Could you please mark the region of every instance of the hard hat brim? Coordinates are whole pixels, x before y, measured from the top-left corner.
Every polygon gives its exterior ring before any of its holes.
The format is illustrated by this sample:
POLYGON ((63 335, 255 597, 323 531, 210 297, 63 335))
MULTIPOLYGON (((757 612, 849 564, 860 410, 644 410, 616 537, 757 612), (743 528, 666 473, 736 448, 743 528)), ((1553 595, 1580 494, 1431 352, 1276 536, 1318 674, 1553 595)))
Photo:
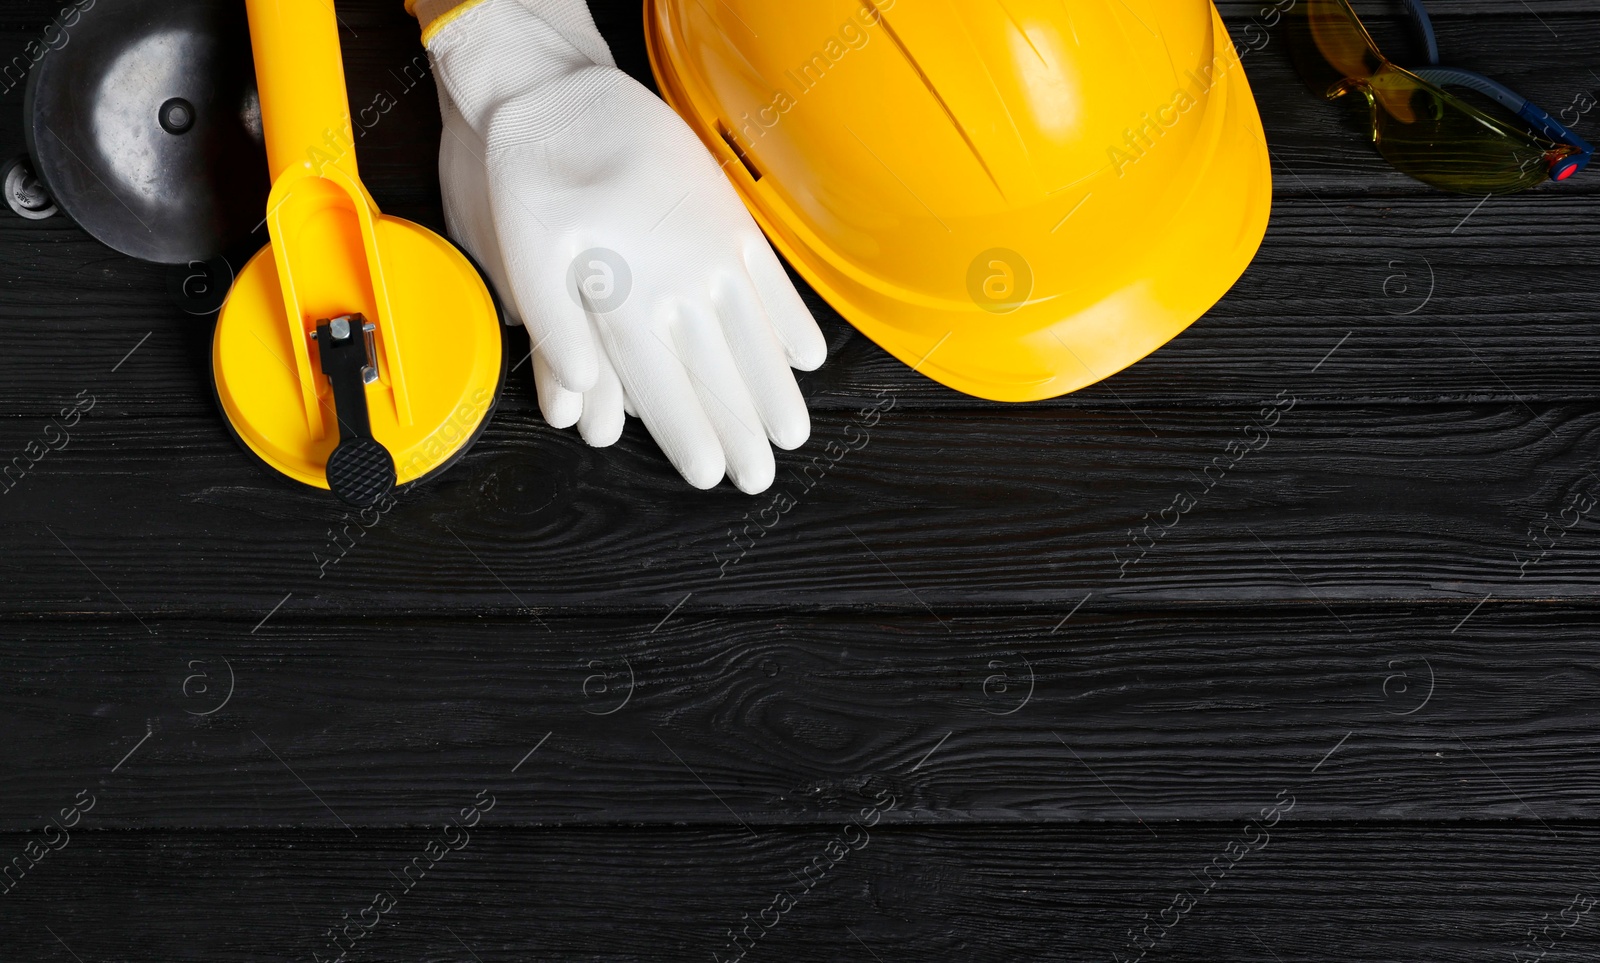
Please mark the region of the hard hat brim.
MULTIPOLYGON (((1180 182, 1163 185, 1165 215, 1124 271, 1075 288, 1078 293, 995 307, 974 299, 941 301, 899 290, 877 278, 866 278, 840 253, 810 231, 774 188, 753 173, 719 127, 722 111, 712 96, 682 70, 685 40, 674 32, 669 0, 646 0, 645 20, 650 59, 664 99, 688 122, 719 161, 757 223, 797 272, 850 323, 904 364, 951 388, 989 401, 1022 402, 1058 397, 1107 378, 1150 354, 1204 315, 1238 281, 1258 251, 1269 221, 1272 197, 1270 160, 1255 100, 1226 29, 1213 7, 1211 16, 1220 69, 1199 122, 1199 144, 1180 182)), ((1057 263, 1029 263, 1035 276, 1075 270, 1070 256, 1057 263)))

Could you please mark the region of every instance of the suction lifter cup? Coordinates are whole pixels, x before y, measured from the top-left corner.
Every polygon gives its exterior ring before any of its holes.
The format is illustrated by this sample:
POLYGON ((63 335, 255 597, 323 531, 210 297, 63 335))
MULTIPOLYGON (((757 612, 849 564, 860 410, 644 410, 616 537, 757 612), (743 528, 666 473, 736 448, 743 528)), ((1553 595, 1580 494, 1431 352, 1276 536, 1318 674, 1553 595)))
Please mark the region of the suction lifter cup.
POLYGON ((142 260, 173 265, 205 260, 245 244, 260 223, 270 187, 245 4, 212 0, 122 0, 99 5, 73 28, 69 43, 51 51, 31 70, 26 93, 26 131, 35 169, 57 206, 95 238, 118 251, 142 260))
MULTIPOLYGON (((347 504, 363 508, 379 503, 389 492, 444 471, 471 446, 492 416, 506 368, 498 306, 478 271, 451 242, 412 222, 383 214, 360 180, 335 15, 329 0, 247 0, 272 192, 261 202, 270 242, 243 267, 221 311, 213 337, 213 382, 219 402, 237 438, 269 468, 303 484, 328 490, 347 504)), ((166 120, 181 128, 182 111, 166 120)))

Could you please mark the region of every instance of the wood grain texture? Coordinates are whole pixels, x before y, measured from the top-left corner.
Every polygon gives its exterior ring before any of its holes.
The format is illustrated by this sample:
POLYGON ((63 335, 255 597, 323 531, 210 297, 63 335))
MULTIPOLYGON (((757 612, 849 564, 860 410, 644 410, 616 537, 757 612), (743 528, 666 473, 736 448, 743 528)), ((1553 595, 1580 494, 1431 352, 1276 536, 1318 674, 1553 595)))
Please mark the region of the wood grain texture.
MULTIPOLYGON (((1146 359, 1099 385, 1031 408, 1123 410, 1123 405, 1178 407, 1247 402, 1275 394, 1293 372, 1309 370, 1349 335, 1307 390, 1322 400, 1365 403, 1589 400, 1600 394, 1592 319, 1593 279, 1600 263, 1600 199, 1543 195, 1493 201, 1472 214, 1472 203, 1443 195, 1407 200, 1400 210, 1393 199, 1349 200, 1335 212, 1313 197, 1280 200, 1259 258, 1234 290, 1190 329, 1146 359)), ((0 389, 5 415, 26 420, 49 415, 78 390, 91 390, 115 416, 213 415, 209 381, 210 318, 187 315, 169 293, 169 270, 115 256, 63 223, 44 228, 0 219, 0 276, 0 352, 8 377, 0 389)), ((985 403, 942 387, 889 357, 811 295, 831 347, 828 364, 800 380, 814 410, 857 409, 881 391, 892 391, 904 406, 1009 413, 1017 407, 985 403)), ((506 341, 515 361, 527 355, 527 336, 514 329, 506 341)), ((513 378, 512 393, 532 393, 527 364, 513 378)))
MULTIPOLYGON (((1102 384, 1042 406, 1065 407, 1237 402, 1275 391, 1278 368, 1316 363, 1330 342, 1352 334, 1338 363, 1327 368, 1326 397, 1352 401, 1562 400, 1595 397, 1591 306, 1600 177, 1486 202, 1436 193, 1394 172, 1365 144, 1359 123, 1304 91, 1279 43, 1246 57, 1275 157, 1277 201, 1266 245, 1239 285, 1193 328, 1140 364, 1102 384), (1462 361, 1461 341, 1482 352, 1492 371, 1462 361)), ((5 416, 33 417, 55 410, 59 393, 96 389, 127 414, 209 413, 207 318, 187 314, 169 290, 191 272, 136 263, 107 251, 63 219, 31 223, 8 215, 1 216, 0 349, 9 376, 0 391, 5 416), (147 334, 151 338, 110 379, 107 373, 147 334)), ((347 5, 358 40, 348 44, 353 103, 388 94, 396 105, 360 142, 362 168, 385 209, 436 227, 442 224, 434 166, 439 122, 430 78, 409 87, 419 55, 414 24, 388 6, 347 5)), ((1587 16, 1568 17, 1556 28, 1566 39, 1554 46, 1534 16, 1451 20, 1460 47, 1486 52, 1470 64, 1498 74, 1556 110, 1599 84, 1562 53, 1567 49, 1600 49, 1600 23, 1587 16)), ((896 390, 907 405, 993 409, 914 374, 860 336, 814 295, 810 299, 834 346, 828 366, 802 379, 814 408, 851 408, 877 390, 896 390)), ((21 145, 18 109, 0 110, 0 144, 21 145)), ((614 40, 637 26, 608 18, 614 40)), ((511 342, 519 357, 527 348, 519 333, 511 342)))
MULTIPOLYGON (((1016 606, 1062 608, 1092 591, 1107 599, 1156 603, 1290 600, 1313 606, 1387 600, 1430 600, 1452 612, 1483 599, 1594 598, 1600 553, 1593 504, 1600 417, 1591 405, 1326 407, 1301 402, 1265 435, 1255 427, 1262 408, 1056 412, 1013 408, 1004 415, 888 411, 873 428, 837 413, 819 413, 813 445, 781 458, 779 484, 763 496, 691 491, 636 424, 612 449, 596 451, 526 411, 508 411, 465 460, 428 490, 366 524, 317 494, 266 474, 241 453, 214 418, 150 420, 84 417, 67 449, 50 454, 4 498, 1 612, 95 614, 149 621, 224 613, 259 619, 290 592, 303 614, 581 612, 662 615, 693 592, 687 611, 977 612, 1016 606), (322 578, 320 562, 340 541, 357 543, 335 578, 322 578)), ((1317 376, 1304 370, 1283 380, 1289 398, 1317 376)), ((6 444, 25 444, 13 422, 6 444)))
MULTIPOLYGON (((1532 927, 1554 924, 1577 897, 1593 901, 1600 834, 1593 826, 1471 826, 1448 828, 1401 825, 1307 826, 1294 822, 1317 788, 1307 784, 1292 791, 1298 801, 1256 851, 1201 875, 1229 849, 1256 808, 1223 825, 1160 826, 1158 839, 1136 827, 1000 827, 932 831, 877 828, 810 887, 743 958, 748 961, 811 960, 1132 960, 1140 955, 1129 933, 1151 923, 1149 960, 1214 961, 1475 961, 1512 958, 1532 927), (1197 901, 1165 930, 1160 916, 1181 892, 1197 901)), ((299 960, 334 959, 327 930, 359 917, 380 891, 399 897, 346 959, 504 962, 524 960, 727 961, 730 930, 758 918, 782 890, 802 893, 801 875, 841 829, 761 831, 754 839, 739 830, 509 831, 490 827, 491 811, 462 851, 450 853, 404 892, 396 877, 440 831, 422 827, 405 831, 257 833, 79 833, 7 896, 0 936, 18 959, 299 960)), ((1594 945, 1594 905, 1557 943, 1549 959, 1585 959, 1594 945)), ((483 777, 462 786, 463 801, 485 787, 501 802, 516 793, 483 777)), ((13 851, 23 839, 6 835, 0 841, 13 851)), ((1560 928, 1553 925, 1540 939, 1555 943, 1560 928)))
MULTIPOLYGON (((1245 59, 1274 158, 1274 220, 1258 260, 1229 297, 1171 345, 1099 386, 1036 406, 994 406, 942 389, 890 359, 811 295, 832 347, 829 365, 801 380, 816 417, 811 444, 781 457, 778 489, 761 498, 689 491, 636 423, 606 452, 542 425, 523 364, 484 442, 447 476, 368 523, 257 469, 226 434, 206 389, 209 319, 183 313, 171 272, 112 255, 65 221, 0 221, 0 467, 23 452, 80 390, 97 400, 71 437, 0 497, 0 868, 39 844, 46 820, 86 789, 97 801, 66 847, 0 887, 0 941, 9 960, 333 960, 326 930, 368 906, 481 790, 497 800, 467 849, 444 858, 347 960, 731 960, 728 930, 769 905, 880 792, 894 807, 745 960, 1134 960, 1139 931, 1183 892, 1199 902, 1147 955, 1177 960, 1472 960, 1538 953, 1527 932, 1600 891, 1594 664, 1600 439, 1593 325, 1600 178, 1486 202, 1434 193, 1386 167, 1355 119, 1304 91, 1276 37, 1245 59), (1286 797, 1294 808, 1209 890, 1215 860, 1286 797), (1274 397, 1295 398, 1263 449, 1229 453, 1274 397), (1169 531, 1161 511, 1194 497, 1169 531)), ((396 104, 360 143, 364 178, 386 210, 439 228, 436 98, 399 0, 339 3, 353 103, 388 94, 396 104)), ((1600 0, 1435 0, 1445 59, 1498 76, 1555 112, 1599 88, 1600 0)), ((636 0, 595 0, 596 16, 625 70, 649 83, 636 0)), ((55 4, 28 0, 0 8, 0 63, 39 30, 55 4)), ((0 93, 0 151, 21 149, 21 90, 0 93)), ((1550 961, 1593 955, 1593 915, 1558 939, 1550 961)), ((1223 0, 1231 31, 1244 44, 1263 3, 1223 0)), ((1371 22, 1385 48, 1406 43, 1392 9, 1371 22)))
POLYGON ((1080 607, 1007 617, 913 618, 707 617, 323 622, 280 611, 265 625, 200 621, 161 625, 156 639, 123 621, 8 623, 1 632, 0 714, 10 734, 0 752, 7 783, 0 830, 27 830, 83 786, 105 795, 94 829, 422 825, 479 774, 517 787, 495 816, 506 825, 672 824, 827 825, 854 813, 862 787, 888 787, 902 802, 891 824, 1225 820, 1316 771, 1319 789, 1295 814, 1302 821, 1583 819, 1600 793, 1592 659, 1598 616, 1587 606, 1494 603, 1479 609, 1388 606, 1343 613, 1341 625, 1316 606, 1151 613, 1105 605, 1095 596, 1080 607))

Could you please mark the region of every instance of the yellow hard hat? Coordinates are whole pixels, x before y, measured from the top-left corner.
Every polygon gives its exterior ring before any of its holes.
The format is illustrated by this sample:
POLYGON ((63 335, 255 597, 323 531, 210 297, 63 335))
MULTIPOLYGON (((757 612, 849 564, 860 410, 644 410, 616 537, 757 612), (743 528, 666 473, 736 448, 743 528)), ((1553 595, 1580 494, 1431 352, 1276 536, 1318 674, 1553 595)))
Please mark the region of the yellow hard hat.
POLYGON ((803 0, 646 0, 646 27, 651 59, 662 93, 716 154, 757 221, 798 272, 850 322, 896 357, 951 388, 996 401, 1027 401, 1062 395, 1114 374, 1170 340, 1212 306, 1236 281, 1259 248, 1271 209, 1271 172, 1260 120, 1236 51, 1210 0, 803 0))

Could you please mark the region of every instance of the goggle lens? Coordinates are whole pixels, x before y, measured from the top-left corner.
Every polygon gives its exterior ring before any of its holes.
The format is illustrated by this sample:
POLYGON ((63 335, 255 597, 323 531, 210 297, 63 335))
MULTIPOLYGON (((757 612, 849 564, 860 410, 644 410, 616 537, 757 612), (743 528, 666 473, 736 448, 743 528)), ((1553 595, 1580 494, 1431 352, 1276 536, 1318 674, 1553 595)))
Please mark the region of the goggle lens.
POLYGON ((1373 138, 1378 151, 1394 168, 1436 187, 1467 194, 1503 194, 1530 188, 1553 176, 1562 180, 1577 168, 1562 161, 1578 152, 1577 148, 1541 139, 1519 129, 1514 121, 1497 120, 1498 108, 1488 104, 1481 108, 1387 61, 1346 0, 1301 0, 1286 22, 1293 60, 1309 87, 1332 100, 1359 90, 1370 107, 1373 138))

